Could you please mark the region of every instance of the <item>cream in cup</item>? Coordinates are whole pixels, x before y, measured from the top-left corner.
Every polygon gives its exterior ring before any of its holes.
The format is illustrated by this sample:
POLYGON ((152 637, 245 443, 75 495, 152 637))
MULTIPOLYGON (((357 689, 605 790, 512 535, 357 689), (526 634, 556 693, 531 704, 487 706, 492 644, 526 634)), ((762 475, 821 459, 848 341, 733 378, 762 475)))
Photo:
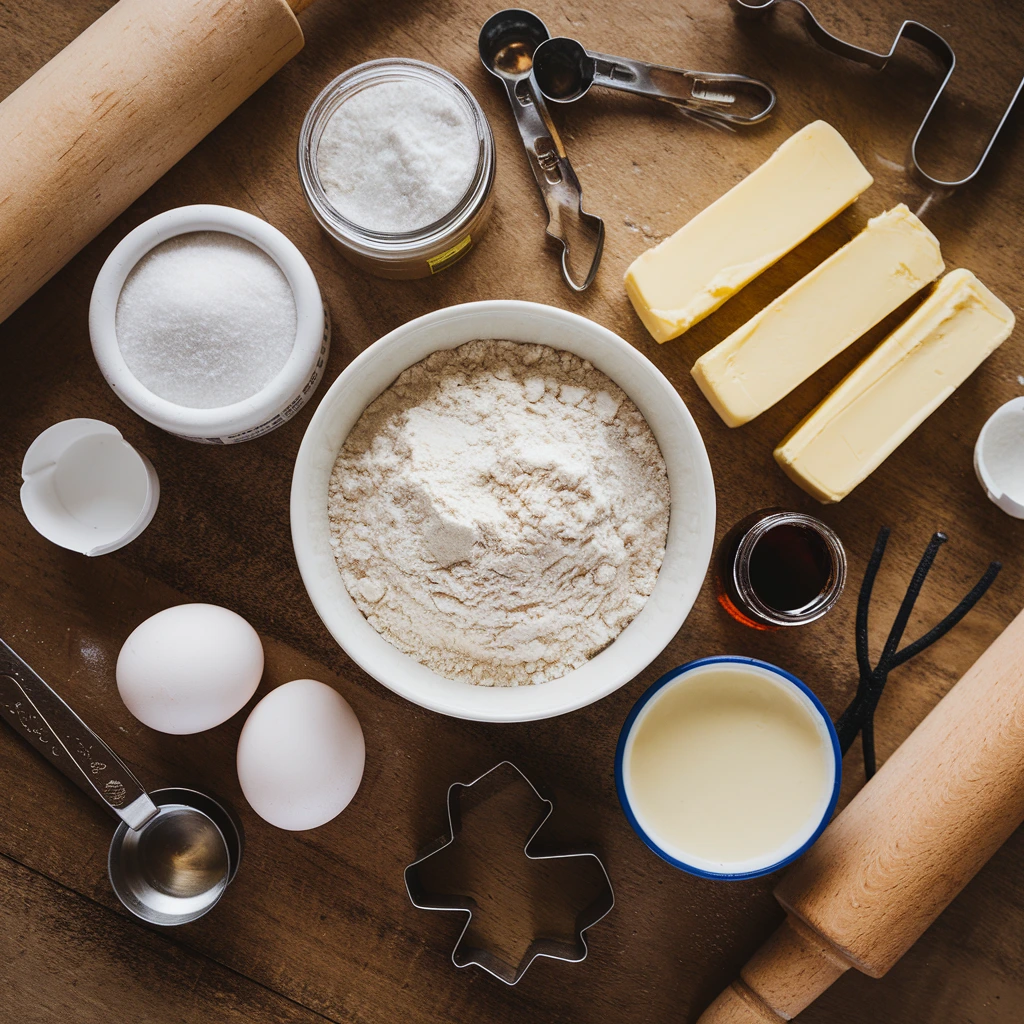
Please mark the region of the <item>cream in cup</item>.
POLYGON ((733 880, 754 877, 775 871, 805 852, 824 830, 836 805, 841 777, 841 755, 834 727, 820 702, 800 680, 772 665, 744 657, 714 657, 692 662, 668 673, 649 688, 630 712, 620 735, 615 764, 617 790, 626 816, 642 840, 664 860, 696 876, 733 880))

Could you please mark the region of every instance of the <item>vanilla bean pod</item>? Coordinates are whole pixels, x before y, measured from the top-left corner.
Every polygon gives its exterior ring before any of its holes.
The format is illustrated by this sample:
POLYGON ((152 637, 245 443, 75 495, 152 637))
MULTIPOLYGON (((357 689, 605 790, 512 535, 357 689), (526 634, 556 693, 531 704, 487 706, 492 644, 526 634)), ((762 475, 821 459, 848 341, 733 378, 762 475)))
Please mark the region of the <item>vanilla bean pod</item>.
POLYGON ((852 701, 835 723, 842 753, 846 754, 859 732, 861 736, 866 779, 870 779, 876 772, 873 717, 891 671, 925 649, 952 629, 974 606, 989 588, 1001 569, 1001 563, 993 560, 978 582, 948 615, 916 641, 897 651, 913 609, 939 549, 948 539, 944 533, 936 532, 932 537, 915 571, 893 623, 878 662, 873 669, 870 663, 868 640, 868 615, 873 588, 891 531, 883 526, 880 530, 866 570, 858 601, 855 632, 856 652, 860 676, 857 691, 852 701))

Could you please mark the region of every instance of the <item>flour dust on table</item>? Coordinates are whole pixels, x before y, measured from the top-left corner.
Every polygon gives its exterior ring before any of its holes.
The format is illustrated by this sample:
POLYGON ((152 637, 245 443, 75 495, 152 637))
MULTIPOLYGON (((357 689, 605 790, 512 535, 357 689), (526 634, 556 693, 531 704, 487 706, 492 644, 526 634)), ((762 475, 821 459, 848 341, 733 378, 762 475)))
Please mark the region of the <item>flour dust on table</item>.
POLYGON ((329 518, 336 561, 350 595, 367 619, 390 643, 444 677, 477 684, 507 686, 545 682, 566 675, 608 646, 641 610, 653 590, 665 553, 669 516, 669 483, 662 453, 642 413, 608 377, 577 356, 545 346, 498 340, 480 340, 435 353, 408 369, 364 411, 339 452, 329 488, 329 518))

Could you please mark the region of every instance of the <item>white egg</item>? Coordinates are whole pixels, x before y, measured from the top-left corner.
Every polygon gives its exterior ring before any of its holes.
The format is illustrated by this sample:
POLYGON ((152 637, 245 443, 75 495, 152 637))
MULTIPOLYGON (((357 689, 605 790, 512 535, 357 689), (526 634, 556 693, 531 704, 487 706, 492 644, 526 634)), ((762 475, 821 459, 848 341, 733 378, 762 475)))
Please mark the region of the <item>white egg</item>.
POLYGON ((192 734, 216 727, 241 710, 256 691, 263 673, 264 653, 258 634, 241 616, 225 608, 208 604, 189 604, 167 608, 146 620, 131 633, 120 652, 116 668, 116 681, 123 702, 138 720, 157 731, 173 734, 192 734))
POLYGON ((293 680, 271 691, 252 710, 242 730, 237 749, 237 771, 242 792, 254 811, 271 824, 286 830, 304 830, 320 826, 338 815, 350 803, 360 784, 365 764, 365 744, 360 724, 351 707, 337 691, 323 683, 309 679, 293 680))

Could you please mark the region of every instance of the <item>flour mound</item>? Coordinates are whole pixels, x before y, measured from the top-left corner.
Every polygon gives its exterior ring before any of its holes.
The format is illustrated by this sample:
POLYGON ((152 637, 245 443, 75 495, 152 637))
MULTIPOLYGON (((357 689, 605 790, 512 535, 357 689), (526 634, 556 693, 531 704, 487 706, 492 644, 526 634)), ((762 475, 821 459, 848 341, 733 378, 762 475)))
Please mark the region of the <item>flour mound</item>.
POLYGON ((338 455, 328 491, 331 540, 339 570, 358 609, 389 642, 444 677, 490 686, 539 683, 563 676, 608 646, 638 613, 653 590, 664 556, 669 514, 669 488, 665 464, 653 434, 638 409, 609 378, 575 355, 543 346, 490 339, 435 353, 407 370, 363 412, 338 455))

